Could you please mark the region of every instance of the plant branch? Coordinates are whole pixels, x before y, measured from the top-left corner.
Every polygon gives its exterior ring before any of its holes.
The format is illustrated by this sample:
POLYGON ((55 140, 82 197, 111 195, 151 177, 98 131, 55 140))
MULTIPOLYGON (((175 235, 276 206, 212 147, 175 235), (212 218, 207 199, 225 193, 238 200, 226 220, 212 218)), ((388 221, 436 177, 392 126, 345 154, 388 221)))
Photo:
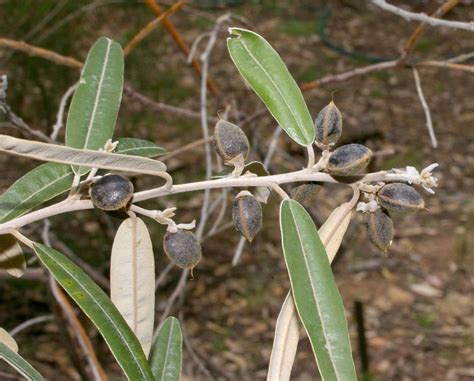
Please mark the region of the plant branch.
POLYGON ((419 98, 423 109, 425 114, 426 121, 426 125, 428 130, 432 145, 435 148, 437 148, 437 140, 435 135, 432 121, 431 114, 428 104, 424 96, 419 75, 417 69, 413 67, 413 73, 416 87, 419 98))
MULTIPOLYGON (((175 184, 168 188, 160 187, 135 193, 133 198, 134 202, 139 202, 159 197, 194 191, 200 191, 206 189, 216 189, 234 187, 252 187, 263 186, 270 187, 274 184, 280 185, 285 183, 306 182, 316 181, 319 182, 338 183, 338 181, 328 174, 315 171, 311 169, 303 169, 303 170, 268 176, 252 176, 230 177, 195 182, 182 184, 175 184)), ((94 204, 89 200, 77 200, 68 198, 60 202, 16 218, 12 220, 0 224, 0 234, 13 234, 17 229, 34 222, 42 220, 49 217, 75 211, 92 209, 94 204)), ((413 182, 416 180, 410 175, 404 172, 400 173, 394 172, 381 171, 362 175, 351 184, 343 184, 346 185, 352 185, 362 183, 383 181, 388 182, 398 181, 405 182, 413 182)))
POLYGON ((417 21, 421 22, 426 23, 432 26, 442 26, 450 28, 467 30, 472 32, 474 29, 474 22, 470 22, 450 21, 431 17, 423 13, 418 13, 407 11, 393 5, 389 4, 384 0, 372 0, 372 3, 384 10, 397 15, 403 18, 407 21, 417 21))

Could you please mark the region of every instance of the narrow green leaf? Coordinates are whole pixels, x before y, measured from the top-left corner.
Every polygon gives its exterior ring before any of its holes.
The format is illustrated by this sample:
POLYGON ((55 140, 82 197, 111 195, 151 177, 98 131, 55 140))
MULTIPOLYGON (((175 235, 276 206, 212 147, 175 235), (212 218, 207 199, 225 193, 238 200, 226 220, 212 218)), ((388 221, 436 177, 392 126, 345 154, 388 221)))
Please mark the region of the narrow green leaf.
POLYGON ((230 28, 231 37, 227 39, 228 50, 233 61, 242 76, 250 86, 265 104, 270 112, 279 124, 295 142, 304 146, 312 144, 315 138, 315 132, 313 122, 301 91, 279 55, 263 37, 251 31, 238 28, 230 28))
POLYGON ((119 142, 116 148, 115 153, 123 154, 128 155, 132 155, 146 157, 153 157, 166 154, 168 151, 164 148, 159 146, 152 142, 146 140, 131 138, 119 138, 118 141, 119 142))
MULTIPOLYGON (((74 94, 68 114, 66 129, 66 145, 74 148, 96 150, 104 146, 107 140, 112 138, 122 95, 124 64, 123 53, 119 44, 102 36, 93 46, 90 50, 81 74, 79 85, 74 94)), ((85 173, 90 169, 73 167, 76 173, 85 173)))
POLYGON ((155 380, 164 381, 179 381, 180 379, 182 363, 182 334, 179 321, 173 317, 168 317, 163 323, 159 330, 158 334, 152 348, 152 352, 150 356, 150 364, 155 380))
POLYGON ((72 184, 73 178, 72 170, 69 165, 64 165, 53 163, 46 163, 35 168, 13 183, 7 191, 0 196, 0 223, 6 222, 27 212, 46 201, 64 192, 70 188, 72 184))
POLYGON ((4 343, 0 342, 0 357, 4 360, 14 368, 21 374, 29 380, 34 381, 44 381, 44 379, 39 372, 35 369, 22 357, 6 346, 4 343))
POLYGON ((347 381, 356 380, 356 376, 342 299, 336 286, 327 255, 316 228, 310 216, 300 204, 293 200, 284 200, 281 205, 280 212, 280 224, 282 235, 282 245, 296 307, 301 320, 309 338, 323 380, 330 380, 347 381))
POLYGON ((76 265, 59 252, 42 244, 34 243, 33 247, 40 260, 51 273, 56 280, 65 290, 91 320, 104 338, 110 349, 129 380, 153 380, 153 378, 144 353, 137 338, 130 329, 128 325, 106 294, 76 265))

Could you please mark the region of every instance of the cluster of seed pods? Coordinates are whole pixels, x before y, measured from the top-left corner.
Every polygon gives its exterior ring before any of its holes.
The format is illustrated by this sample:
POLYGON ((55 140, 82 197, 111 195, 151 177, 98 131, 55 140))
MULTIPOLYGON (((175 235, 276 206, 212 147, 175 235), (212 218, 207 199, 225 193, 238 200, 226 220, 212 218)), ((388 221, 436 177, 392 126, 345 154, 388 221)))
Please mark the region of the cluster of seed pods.
MULTIPOLYGON (((411 186, 404 183, 390 183, 381 187, 375 195, 375 200, 380 207, 374 210, 365 212, 364 221, 370 241, 381 250, 387 250, 393 239, 393 222, 389 214, 408 214, 424 209, 424 202, 420 194, 411 186)), ((369 164, 372 154, 370 149, 360 144, 348 144, 340 147, 330 153, 326 169, 329 174, 336 176, 349 176, 361 174, 369 164)), ((338 140, 342 134, 342 115, 334 102, 330 102, 318 115, 315 121, 316 138, 314 143, 323 150, 329 150, 338 140)), ((303 185, 294 189, 291 196, 296 199, 305 195, 303 185)), ((315 188, 311 194, 316 194, 319 190, 315 188)))

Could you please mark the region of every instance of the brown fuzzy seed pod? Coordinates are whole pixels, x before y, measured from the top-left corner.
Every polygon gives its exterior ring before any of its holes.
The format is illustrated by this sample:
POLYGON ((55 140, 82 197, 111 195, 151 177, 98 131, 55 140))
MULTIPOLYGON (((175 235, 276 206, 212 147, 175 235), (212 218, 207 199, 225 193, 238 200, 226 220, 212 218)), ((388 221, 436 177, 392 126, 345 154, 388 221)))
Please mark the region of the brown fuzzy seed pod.
POLYGON ((239 193, 234 201, 232 211, 232 218, 235 228, 251 243, 253 239, 260 230, 262 226, 262 209, 260 204, 250 192, 244 191, 239 193))
POLYGON ((344 176, 358 174, 362 172, 367 166, 372 156, 372 151, 368 148, 360 144, 347 144, 336 149, 331 155, 328 162, 327 169, 329 173, 338 176, 344 176))
POLYGON ((220 120, 216 123, 214 134, 216 151, 226 163, 240 156, 244 159, 247 157, 249 150, 249 142, 245 134, 240 127, 224 120, 220 120))
POLYGON ((297 186, 291 190, 290 194, 291 198, 301 203, 310 203, 315 201, 316 197, 321 190, 322 189, 322 185, 314 183, 307 183, 309 184, 304 184, 297 186))
POLYGON ((380 208, 373 212, 368 212, 364 214, 364 221, 370 241, 381 250, 386 251, 386 250, 392 242, 394 233, 393 228, 393 222, 389 216, 380 208))
POLYGON ((413 213, 424 209, 425 205, 424 201, 420 194, 411 186, 403 183, 392 183, 384 185, 378 192, 377 196, 379 204, 383 207, 391 212, 394 212, 400 214, 404 214, 413 213))
POLYGON ((172 262, 179 267, 186 269, 191 269, 195 267, 200 260, 202 255, 201 250, 201 246, 197 238, 192 232, 184 230, 179 230, 174 233, 167 232, 164 237, 163 242, 163 247, 166 254, 171 261, 172 262))
POLYGON ((316 139, 315 139, 318 145, 327 146, 336 143, 340 137, 342 133, 343 121, 341 113, 332 100, 331 102, 320 111, 315 121, 316 139))
POLYGON ((95 207, 107 211, 126 210, 133 196, 134 188, 129 179, 120 175, 114 174, 110 174, 99 179, 90 186, 89 193, 91 200, 95 207))

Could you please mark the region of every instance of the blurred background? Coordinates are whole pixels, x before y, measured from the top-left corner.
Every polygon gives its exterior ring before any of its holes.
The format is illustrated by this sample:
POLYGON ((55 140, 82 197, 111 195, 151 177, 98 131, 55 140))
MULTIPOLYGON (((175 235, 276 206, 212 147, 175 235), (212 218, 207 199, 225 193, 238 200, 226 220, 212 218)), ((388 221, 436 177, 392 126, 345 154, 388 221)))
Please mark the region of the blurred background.
MULTIPOLYGON (((225 41, 229 25, 249 28, 264 36, 278 51, 298 83, 308 89, 303 93, 313 117, 333 98, 344 116, 344 134, 339 144, 365 143, 376 154, 369 171, 415 166, 419 170, 434 162, 441 164, 435 173, 440 183, 435 195, 423 193, 428 211, 395 220, 395 240, 386 255, 370 244, 359 214, 353 220, 333 268, 346 310, 358 373, 374 380, 474 380, 474 312, 473 289, 474 211, 474 70, 453 70, 448 67, 419 66, 421 84, 430 110, 439 147, 432 148, 411 68, 395 67, 313 87, 312 81, 397 58, 417 25, 366 2, 351 0, 315 1, 193 0, 168 18, 188 46, 201 37, 194 56, 198 62, 219 17, 230 12, 232 19, 222 24, 209 60, 209 75, 216 89, 208 92, 207 108, 210 119, 225 111, 229 120, 242 126, 251 141, 251 160, 264 160, 277 125, 255 94, 248 90, 228 56, 225 41), (361 343, 355 311, 357 304, 364 317, 365 343, 361 343)), ((275 321, 290 285, 280 247, 277 197, 272 195, 264 209, 264 228, 251 245, 245 245, 238 265, 231 265, 240 237, 230 224, 230 208, 223 209, 218 200, 204 231, 203 259, 170 309, 183 322, 186 339, 183 380, 264 380, 272 345, 275 321), (222 222, 207 236, 219 214, 224 212, 222 222)), ((0 73, 8 76, 7 104, 31 128, 50 136, 63 95, 79 78, 79 70, 7 47, 5 39, 23 41, 83 61, 96 38, 108 36, 125 46, 156 14, 140 0, 0 0, 0 73)), ((206 174, 200 117, 201 79, 164 25, 159 25, 126 56, 125 83, 134 91, 124 93, 115 136, 148 139, 166 148, 171 155, 163 157, 176 183, 200 181, 206 174), (179 152, 174 150, 193 143, 192 148, 179 152)), ((30 270, 18 281, 0 272, 0 326, 9 331, 31 318, 44 317, 15 335, 21 352, 48 380, 87 380, 87 373, 77 365, 65 325, 51 295, 47 279, 29 251, 30 270)), ((52 245, 60 251, 68 252, 107 285, 110 250, 115 232, 121 221, 92 210, 50 218, 52 245)), ((431 60, 442 61, 474 51, 473 32, 429 26, 414 45, 407 64, 431 60)), ((177 221, 186 222, 199 218, 204 194, 196 192, 144 202, 142 206, 155 209, 178 206, 177 221)), ((268 169, 275 174, 299 169, 306 164, 305 151, 281 134, 268 169)), ((350 198, 350 189, 342 185, 327 186, 306 206, 319 226, 336 206, 350 198)), ((319 379, 308 339, 301 338, 291 379, 304 381, 319 379)), ((1 155, 0 191, 6 190, 15 180, 39 163, 1 155)), ((85 316, 79 315, 111 380, 122 380, 121 372, 98 333, 85 316)), ((180 282, 181 270, 169 267, 157 291, 157 320, 167 308, 169 298, 180 282)), ((164 227, 147 220, 154 242, 158 276, 169 266, 161 245, 164 227)), ((436 0, 391 2, 408 10, 432 14, 445 2, 436 0)), ((465 21, 474 20, 474 2, 461 0, 444 18, 465 21)), ((39 138, 8 120, 0 121, 0 133, 31 139, 39 138)), ((158 186, 157 179, 132 176, 137 191, 158 186)), ((0 380, 21 380, 8 365, 0 362, 0 380)), ((37 223, 24 229, 29 236, 40 240, 43 223, 37 223)), ((238 190, 230 189, 225 198, 229 205, 238 190)), ((213 176, 221 170, 213 153, 213 176)), ((162 11, 170 8, 172 1, 159 1, 162 11)), ((221 190, 211 192, 212 202, 220 199, 221 190)), ((474 65, 469 57, 462 65, 474 65)), ((57 138, 64 142, 64 129, 57 138)))

